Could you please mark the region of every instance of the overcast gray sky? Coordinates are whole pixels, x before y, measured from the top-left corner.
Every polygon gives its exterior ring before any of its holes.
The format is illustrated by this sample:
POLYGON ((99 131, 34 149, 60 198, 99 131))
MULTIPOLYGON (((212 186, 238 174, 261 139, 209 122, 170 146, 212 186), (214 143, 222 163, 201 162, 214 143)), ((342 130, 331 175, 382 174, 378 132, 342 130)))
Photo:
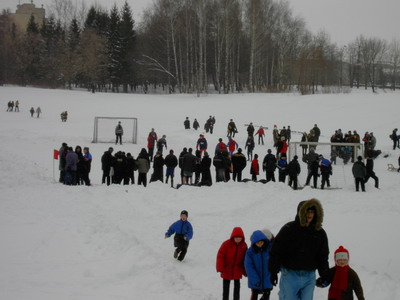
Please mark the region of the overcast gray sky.
MULTIPOLYGON (((376 37, 384 39, 390 42, 394 38, 400 40, 400 19, 398 15, 400 11, 400 0, 289 0, 294 15, 300 16, 306 21, 308 29, 315 33, 321 30, 326 31, 331 37, 331 41, 339 45, 344 45, 354 40, 358 35, 362 34, 368 37, 376 37)), ((135 21, 139 21, 141 13, 145 7, 152 3, 152 0, 128 0, 134 14, 135 21)), ((84 0, 89 4, 96 2, 109 9, 115 2, 120 8, 126 0, 84 0)), ((0 0, 0 8, 10 8, 13 13, 18 3, 30 2, 30 0, 0 0)), ((37 6, 43 4, 45 8, 50 4, 52 0, 33 0, 37 6)))

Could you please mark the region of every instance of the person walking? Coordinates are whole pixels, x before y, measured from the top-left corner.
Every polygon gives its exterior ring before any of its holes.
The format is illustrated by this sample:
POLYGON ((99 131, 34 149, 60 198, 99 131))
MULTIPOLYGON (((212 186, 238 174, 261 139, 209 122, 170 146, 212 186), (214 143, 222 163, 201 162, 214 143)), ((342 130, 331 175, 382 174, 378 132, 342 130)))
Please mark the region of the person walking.
POLYGON ((327 277, 327 281, 323 282, 323 278, 318 278, 316 282, 317 287, 325 287, 330 284, 330 287, 328 293, 328 300, 353 300, 353 292, 355 293, 358 300, 365 300, 363 290, 360 279, 358 275, 349 265, 349 251, 342 246, 340 246, 334 253, 335 266, 329 269, 327 277))
POLYGON ((297 190, 298 186, 298 175, 300 174, 301 170, 300 164, 299 164, 297 155, 296 155, 292 158, 294 159, 290 162, 289 163, 287 167, 287 171, 289 178, 289 185, 291 188, 292 186, 294 190, 297 190))
POLYGON ((168 229, 165 234, 165 238, 169 238, 170 236, 174 234, 174 247, 176 247, 174 252, 173 257, 179 261, 181 261, 185 258, 189 244, 189 242, 193 236, 193 228, 191 224, 188 220, 188 212, 184 209, 180 214, 180 219, 172 224, 168 229))
POLYGON ((242 277, 247 275, 245 270, 244 263, 246 252, 248 248, 245 241, 245 237, 243 231, 241 227, 235 227, 232 231, 230 238, 221 244, 217 254, 216 265, 216 269, 219 274, 223 280, 223 293, 222 300, 228 300, 229 296, 230 284, 233 279, 234 285, 233 300, 240 300, 240 280, 242 277))
POLYGON ((260 127, 257 131, 255 135, 258 135, 258 144, 259 146, 261 141, 262 145, 264 145, 264 140, 265 132, 263 127, 261 125, 260 127))
POLYGON ((39 117, 42 112, 40 107, 37 107, 36 111, 37 117, 38 119, 39 117))
POLYGON ((248 286, 251 290, 251 296, 250 300, 257 300, 260 293, 263 300, 270 300, 270 293, 273 287, 271 283, 271 275, 268 268, 269 262, 269 254, 271 247, 271 242, 265 234, 259 230, 255 230, 251 236, 251 247, 247 250, 245 258, 245 269, 247 273, 248 277, 248 286))
POLYGON ((278 294, 280 300, 294 299, 299 300, 312 300, 316 281, 316 276, 315 271, 317 270, 323 281, 326 281, 327 275, 329 268, 328 260, 329 250, 327 234, 322 227, 324 214, 322 206, 319 200, 315 199, 301 201, 298 205, 295 220, 288 223, 283 226, 275 238, 270 252, 269 269, 271 276, 271 283, 275 286, 278 282, 278 273, 280 272, 279 292, 278 294))

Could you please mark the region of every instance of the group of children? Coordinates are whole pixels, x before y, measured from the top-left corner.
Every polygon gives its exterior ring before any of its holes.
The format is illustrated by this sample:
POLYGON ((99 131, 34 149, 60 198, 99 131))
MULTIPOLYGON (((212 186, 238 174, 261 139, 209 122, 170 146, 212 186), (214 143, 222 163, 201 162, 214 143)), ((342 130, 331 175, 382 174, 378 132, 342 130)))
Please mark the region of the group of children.
MULTIPOLYGON (((250 238, 251 246, 247 246, 243 230, 239 227, 235 227, 232 231, 230 238, 222 243, 218 251, 216 261, 216 271, 220 274, 223 281, 223 300, 229 300, 230 282, 234 280, 233 296, 234 300, 240 299, 240 279, 244 276, 248 278, 248 286, 251 290, 251 300, 258 300, 258 295, 262 295, 260 299, 265 300, 270 299, 270 293, 277 281, 271 274, 268 267, 269 261, 269 254, 274 238, 273 234, 268 230, 257 230, 253 232, 250 238)), ((335 266, 331 268, 324 278, 317 278, 315 285, 318 287, 326 287, 330 285, 328 293, 328 300, 348 300, 353 299, 353 290, 359 300, 364 300, 362 285, 357 274, 349 265, 349 251, 341 245, 334 253, 335 266)), ((188 220, 188 212, 184 209, 180 215, 180 219, 172 224, 164 235, 166 239, 174 234, 174 245, 176 248, 174 252, 173 257, 179 261, 182 261, 186 255, 189 243, 193 236, 193 230, 192 226, 188 220)), ((298 299, 304 299, 300 295, 298 299)))

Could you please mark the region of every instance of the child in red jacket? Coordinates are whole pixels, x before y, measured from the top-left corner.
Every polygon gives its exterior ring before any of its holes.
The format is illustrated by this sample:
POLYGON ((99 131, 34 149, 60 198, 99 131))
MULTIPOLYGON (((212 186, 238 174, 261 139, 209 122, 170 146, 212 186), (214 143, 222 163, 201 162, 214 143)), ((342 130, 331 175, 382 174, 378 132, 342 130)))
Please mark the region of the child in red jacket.
POLYGON ((245 271, 244 264, 244 260, 247 249, 247 244, 245 243, 245 239, 243 231, 240 227, 235 227, 232 232, 230 239, 225 241, 221 246, 217 254, 216 267, 217 272, 220 272, 223 279, 223 300, 229 300, 229 292, 230 284, 231 280, 234 280, 234 295, 233 299, 240 299, 240 280, 242 277, 242 275, 247 276, 245 271))
POLYGON ((254 157, 253 161, 252 159, 250 174, 252 174, 252 179, 253 181, 257 181, 257 175, 259 175, 259 169, 258 158, 258 154, 255 154, 254 157))

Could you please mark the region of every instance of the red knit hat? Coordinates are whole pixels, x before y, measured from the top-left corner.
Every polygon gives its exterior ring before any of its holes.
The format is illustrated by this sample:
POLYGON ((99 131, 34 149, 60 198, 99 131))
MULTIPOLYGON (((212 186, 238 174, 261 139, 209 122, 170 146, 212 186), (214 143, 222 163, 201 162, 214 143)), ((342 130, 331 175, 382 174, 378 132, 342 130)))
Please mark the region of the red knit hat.
POLYGON ((334 256, 335 262, 340 259, 344 259, 349 260, 349 251, 342 246, 341 246, 335 251, 334 256))

